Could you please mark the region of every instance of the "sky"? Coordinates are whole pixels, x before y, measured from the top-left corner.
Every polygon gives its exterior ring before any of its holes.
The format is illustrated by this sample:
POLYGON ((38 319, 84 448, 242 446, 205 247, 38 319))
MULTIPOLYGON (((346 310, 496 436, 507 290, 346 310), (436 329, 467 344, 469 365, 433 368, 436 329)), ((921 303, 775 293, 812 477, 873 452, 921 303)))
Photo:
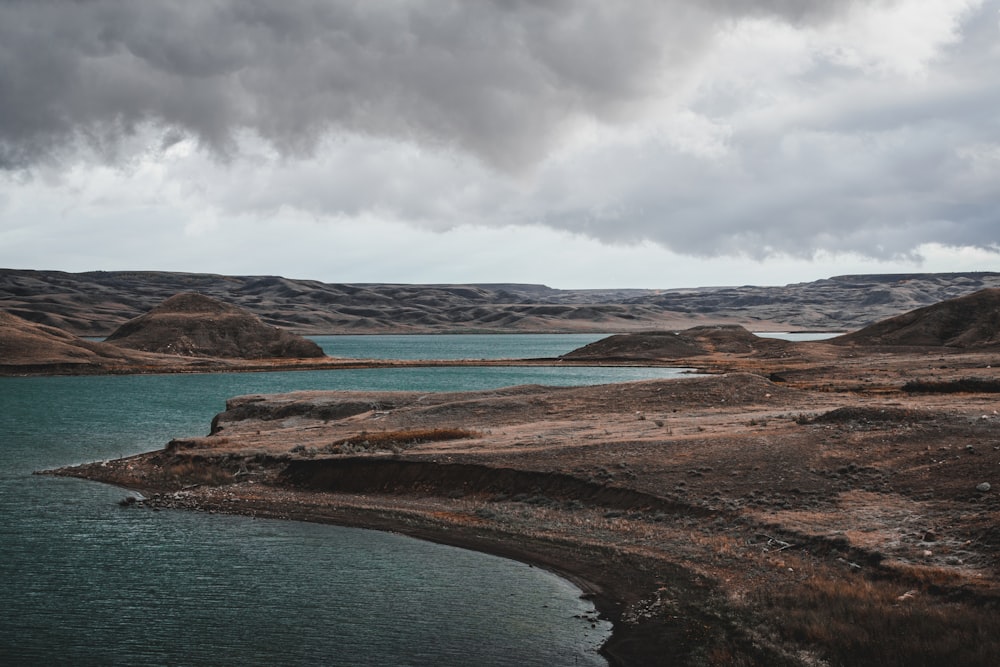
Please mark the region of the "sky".
POLYGON ((453 283, 516 282, 563 288, 665 288, 722 285, 779 285, 855 273, 1000 271, 1000 0, 506 0, 148 0, 0 0, 0 268, 59 270, 157 270, 281 276, 330 282, 453 283))

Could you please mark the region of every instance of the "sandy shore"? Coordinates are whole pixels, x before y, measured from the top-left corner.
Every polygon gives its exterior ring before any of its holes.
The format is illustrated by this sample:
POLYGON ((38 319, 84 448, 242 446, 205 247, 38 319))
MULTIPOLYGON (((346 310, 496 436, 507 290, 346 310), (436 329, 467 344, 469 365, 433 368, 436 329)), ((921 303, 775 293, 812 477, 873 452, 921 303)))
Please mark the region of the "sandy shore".
POLYGON ((603 652, 613 664, 780 665, 993 664, 1000 651, 1000 433, 999 400, 991 388, 1000 353, 929 350, 859 352, 815 343, 766 355, 721 353, 663 364, 699 366, 708 376, 595 387, 559 388, 527 387, 457 394, 311 392, 238 398, 215 420, 211 436, 171 442, 159 452, 56 471, 142 490, 147 505, 325 522, 388 530, 523 560, 552 570, 580 584, 615 628, 603 652), (984 381, 980 391, 948 392, 948 383, 972 377, 984 381), (943 383, 937 392, 903 390, 918 381, 943 383))

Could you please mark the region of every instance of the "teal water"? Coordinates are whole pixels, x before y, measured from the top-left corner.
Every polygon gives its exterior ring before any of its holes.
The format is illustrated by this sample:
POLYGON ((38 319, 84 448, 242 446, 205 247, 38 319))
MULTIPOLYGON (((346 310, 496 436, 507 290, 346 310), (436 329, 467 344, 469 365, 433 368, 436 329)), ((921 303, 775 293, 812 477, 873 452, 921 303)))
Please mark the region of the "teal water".
POLYGON ((509 359, 554 358, 607 336, 609 334, 500 334, 487 336, 471 334, 419 335, 371 335, 310 336, 329 356, 352 358, 395 359, 509 359))
POLYGON ((594 611, 572 585, 538 568, 486 555, 373 531, 239 517, 119 508, 123 490, 90 482, 31 475, 35 470, 132 454, 161 447, 171 438, 204 434, 228 396, 306 389, 369 389, 464 390, 526 383, 591 384, 668 375, 671 369, 490 368, 484 367, 241 374, 24 378, 0 379, 0 665, 604 665, 596 650, 608 635, 609 625, 579 618, 594 611))

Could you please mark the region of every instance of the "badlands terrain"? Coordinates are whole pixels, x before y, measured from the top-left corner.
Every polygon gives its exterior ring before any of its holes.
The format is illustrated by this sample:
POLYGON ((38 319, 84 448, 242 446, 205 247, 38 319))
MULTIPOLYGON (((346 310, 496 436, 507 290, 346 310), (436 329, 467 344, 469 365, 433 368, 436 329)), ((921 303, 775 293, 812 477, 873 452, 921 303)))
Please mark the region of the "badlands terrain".
POLYGON ((311 392, 233 397, 201 437, 172 441, 153 453, 54 471, 135 489, 121 503, 131 508, 175 508, 332 522, 378 528, 506 555, 553 569, 578 583, 615 627, 602 652, 615 665, 994 665, 1000 655, 1000 365, 1000 289, 987 289, 904 313, 829 341, 796 343, 762 338, 729 324, 612 336, 547 363, 676 365, 698 369, 690 378, 575 388, 525 386, 473 393, 369 392, 311 392))
POLYGON ((688 328, 701 324, 740 324, 753 331, 788 330, 851 331, 901 313, 991 287, 1000 287, 1000 273, 851 275, 782 286, 736 286, 687 289, 620 289, 560 290, 540 285, 506 284, 433 285, 337 284, 272 276, 241 276, 156 272, 93 272, 85 273, 0 269, 0 309, 36 323, 53 326, 79 336, 107 336, 128 320, 140 316, 174 295, 193 291, 248 310, 267 323, 300 334, 486 332, 622 332, 688 328))

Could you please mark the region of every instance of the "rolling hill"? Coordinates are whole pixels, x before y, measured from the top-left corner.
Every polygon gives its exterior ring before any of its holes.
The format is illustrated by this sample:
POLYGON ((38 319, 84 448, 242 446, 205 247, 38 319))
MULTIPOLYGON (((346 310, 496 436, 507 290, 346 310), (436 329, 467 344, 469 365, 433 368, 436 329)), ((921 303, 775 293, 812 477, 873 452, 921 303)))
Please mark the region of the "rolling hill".
POLYGON ((425 285, 327 283, 272 276, 243 276, 158 272, 70 272, 0 269, 0 309, 36 323, 52 326, 83 336, 106 336, 127 321, 146 312, 168 298, 182 292, 196 292, 247 309, 269 324, 302 334, 486 332, 625 332, 686 329, 697 325, 740 324, 751 330, 793 329, 850 331, 914 309, 1000 285, 1000 273, 898 274, 842 276, 812 282, 777 286, 708 287, 693 289, 612 289, 562 290, 539 285, 505 284, 425 285))

